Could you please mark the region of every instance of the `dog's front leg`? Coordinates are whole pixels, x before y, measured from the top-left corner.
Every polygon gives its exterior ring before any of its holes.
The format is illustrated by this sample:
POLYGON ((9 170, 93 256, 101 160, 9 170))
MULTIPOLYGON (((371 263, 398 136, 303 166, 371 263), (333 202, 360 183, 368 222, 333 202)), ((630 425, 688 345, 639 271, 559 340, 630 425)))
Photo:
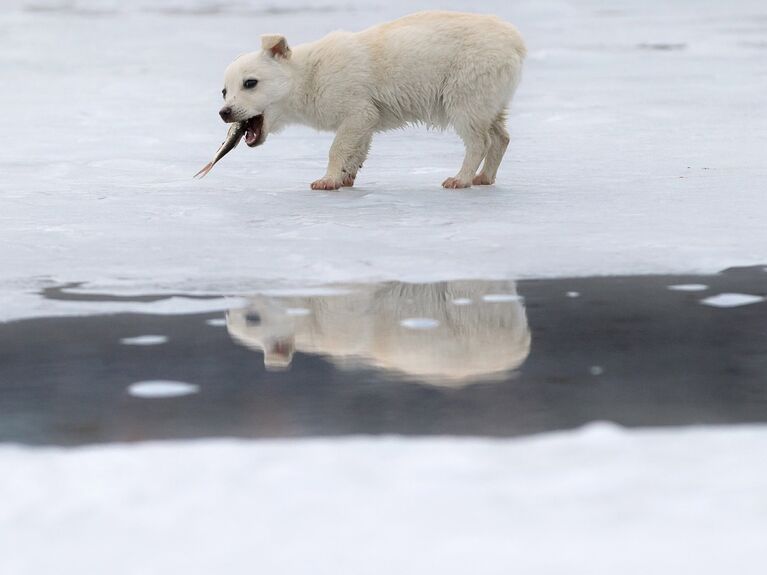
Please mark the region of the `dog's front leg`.
POLYGON ((351 185, 357 169, 366 156, 378 117, 377 111, 373 108, 352 115, 346 118, 339 128, 329 152, 329 159, 327 171, 323 178, 312 183, 311 188, 315 190, 336 190, 345 185, 351 185))

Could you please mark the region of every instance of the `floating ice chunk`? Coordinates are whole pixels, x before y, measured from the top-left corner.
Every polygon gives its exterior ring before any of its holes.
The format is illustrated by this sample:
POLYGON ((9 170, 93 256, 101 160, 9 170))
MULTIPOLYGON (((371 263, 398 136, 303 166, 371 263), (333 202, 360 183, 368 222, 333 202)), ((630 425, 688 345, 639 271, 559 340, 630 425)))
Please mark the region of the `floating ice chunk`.
POLYGON ((224 318, 214 318, 206 321, 206 324, 216 327, 222 327, 226 326, 226 319, 224 318))
POLYGON ((568 298, 576 298, 580 297, 580 292, 574 291, 569 291, 565 293, 568 298))
POLYGON ((678 284, 668 286, 668 289, 678 291, 689 291, 687 292, 705 291, 709 287, 704 284, 678 284))
POLYGON ((765 301, 764 297, 749 294, 731 293, 725 293, 706 298, 700 301, 700 303, 714 307, 727 308, 735 307, 757 303, 765 301))
POLYGON ((471 305, 473 302, 473 300, 469 298, 457 298, 452 300, 453 305, 462 306, 471 305))
POLYGON ((506 302, 521 301, 522 297, 516 294, 485 294, 482 299, 487 302, 491 302, 495 303, 506 302))
POLYGON ((423 330, 434 329, 439 325, 440 321, 430 318, 408 318, 401 321, 400 324, 404 327, 410 329, 419 330, 423 330))
POLYGON ((162 398, 183 396, 193 394, 199 392, 199 387, 198 385, 175 381, 156 380, 152 381, 144 381, 131 384, 128 388, 128 393, 133 396, 143 398, 162 398))
POLYGON ((299 317, 300 316, 306 316, 311 314, 311 310, 306 308, 298 307, 288 308, 285 311, 286 315, 291 316, 299 317))
POLYGON ((602 375, 604 372, 604 368, 601 366, 595 365, 590 367, 589 371, 592 375, 597 376, 602 375))
POLYGON ((126 345, 149 346, 154 345, 160 345, 165 343, 169 340, 166 336, 158 335, 143 335, 145 336, 140 336, 128 338, 122 338, 120 341, 121 344, 126 345))

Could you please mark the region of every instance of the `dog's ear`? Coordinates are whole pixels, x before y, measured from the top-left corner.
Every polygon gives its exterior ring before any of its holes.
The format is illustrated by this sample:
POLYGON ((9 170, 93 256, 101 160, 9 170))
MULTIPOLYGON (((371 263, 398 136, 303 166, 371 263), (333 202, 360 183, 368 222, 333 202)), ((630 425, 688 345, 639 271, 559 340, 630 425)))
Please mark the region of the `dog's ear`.
POLYGON ((263 51, 275 58, 282 58, 289 59, 291 52, 286 39, 283 35, 269 34, 271 35, 263 35, 261 38, 263 51))

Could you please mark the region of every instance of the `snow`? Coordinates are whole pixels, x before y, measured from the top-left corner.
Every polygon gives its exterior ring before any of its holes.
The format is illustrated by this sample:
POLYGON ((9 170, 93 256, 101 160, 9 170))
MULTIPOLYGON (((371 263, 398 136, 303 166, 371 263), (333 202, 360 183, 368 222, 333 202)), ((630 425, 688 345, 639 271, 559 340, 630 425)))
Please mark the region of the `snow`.
POLYGON ((127 338, 122 338, 119 342, 125 345, 132 345, 143 346, 160 345, 165 343, 169 340, 166 336, 158 335, 145 335, 143 336, 139 336, 127 338))
POLYGON ((199 385, 182 382, 159 380, 154 381, 144 381, 131 384, 128 388, 128 393, 134 397, 149 398, 164 398, 177 397, 192 394, 199 392, 199 385))
POLYGON ((704 284, 676 284, 668 286, 668 289, 675 291, 684 291, 691 292, 704 291, 708 289, 708 286, 704 284))
POLYGON ((284 311, 287 316, 300 317, 304 316, 311 315, 312 311, 306 308, 296 307, 286 308, 284 311))
POLYGON ((703 299, 701 303, 712 307, 729 308, 736 307, 758 303, 765 301, 764 297, 749 294, 731 293, 723 293, 703 299))
POLYGON ((764 185, 767 174, 761 137, 767 130, 767 67, 762 0, 721 3, 713 0, 648 1, 554 0, 487 1, 480 6, 518 24, 531 51, 509 123, 513 139, 496 188, 444 191, 438 183, 456 171, 463 153, 457 136, 414 129, 380 135, 354 190, 313 193, 307 185, 322 173, 331 136, 295 126, 255 150, 237 148, 202 182, 190 178, 218 147, 226 128, 217 117, 223 68, 237 54, 257 47, 259 32, 282 31, 293 44, 310 40, 341 26, 356 29, 423 7, 478 9, 476 4, 451 0, 439 2, 351 2, 288 0, 273 4, 244 0, 223 3, 211 0, 7 0, 0 8, 0 63, 6 88, 0 94, 0 128, 7 143, 0 157, 0 300, 3 319, 41 314, 33 292, 51 282, 86 281, 86 289, 114 291, 243 293, 276 281, 285 286, 380 279, 425 281, 472 277, 540 277, 646 273, 703 272, 767 262, 764 185))
POLYGON ((732 428, 628 431, 606 424, 595 424, 579 431, 519 440, 363 438, 328 440, 246 442, 230 440, 90 447, 74 449, 0 447, 0 492, 11 494, 0 507, 0 572, 15 575, 101 573, 116 575, 167 573, 279 573, 283 575, 339 573, 546 574, 721 574, 761 575, 767 567, 764 550, 767 510, 764 504, 766 427, 762 426, 732 428))
POLYGON ((408 329, 417 330, 428 330, 436 328, 440 325, 440 321, 430 318, 405 318, 399 323, 404 327, 408 329))
POLYGON ((522 297, 516 294, 487 294, 482 297, 483 301, 494 303, 503 303, 508 302, 521 301, 522 297))

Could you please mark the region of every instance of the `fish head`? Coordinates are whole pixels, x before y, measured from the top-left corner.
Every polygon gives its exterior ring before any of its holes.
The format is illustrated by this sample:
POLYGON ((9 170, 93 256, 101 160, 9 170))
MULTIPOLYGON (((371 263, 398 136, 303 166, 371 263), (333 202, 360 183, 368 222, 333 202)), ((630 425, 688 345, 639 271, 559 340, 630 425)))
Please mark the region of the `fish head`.
POLYGON ((258 146, 264 142, 268 133, 276 128, 290 93, 292 82, 291 52, 284 37, 275 35, 262 36, 262 50, 241 55, 230 64, 225 71, 223 95, 225 104, 219 113, 225 122, 245 122, 245 142, 250 147, 258 146))

